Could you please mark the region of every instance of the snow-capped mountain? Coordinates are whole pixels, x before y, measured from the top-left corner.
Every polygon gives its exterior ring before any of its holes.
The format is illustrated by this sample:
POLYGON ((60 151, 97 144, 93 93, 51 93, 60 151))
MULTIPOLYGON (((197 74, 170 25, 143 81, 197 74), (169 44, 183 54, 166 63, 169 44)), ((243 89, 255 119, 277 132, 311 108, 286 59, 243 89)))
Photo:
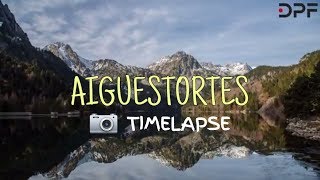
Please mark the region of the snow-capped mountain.
POLYGON ((92 61, 85 59, 80 56, 72 49, 70 45, 62 43, 63 42, 55 42, 57 43, 50 44, 44 47, 43 49, 51 52, 65 62, 72 70, 81 75, 85 77, 90 75, 91 74, 90 70, 92 67, 92 61))
POLYGON ((229 76, 242 75, 247 73, 253 69, 246 63, 242 63, 238 62, 230 64, 224 65, 226 66, 211 64, 213 63, 205 63, 207 62, 200 63, 192 56, 182 51, 178 51, 178 52, 170 56, 166 56, 148 66, 147 68, 155 72, 166 75, 183 75, 189 77, 193 75, 201 75, 206 76, 210 75, 229 76))
POLYGON ((71 69, 84 77, 91 76, 97 76, 102 77, 106 75, 113 77, 123 76, 126 75, 145 76, 152 73, 147 69, 134 66, 129 66, 123 65, 114 60, 110 59, 90 60, 84 58, 80 56, 72 49, 70 45, 60 42, 55 42, 57 43, 49 44, 42 49, 49 51, 62 60, 68 65, 71 69))
POLYGON ((192 76, 199 75, 204 77, 209 76, 229 76, 240 75, 244 74, 248 72, 253 69, 246 63, 236 63, 228 64, 224 66, 219 65, 215 65, 211 63, 199 63, 193 56, 182 51, 179 51, 170 56, 166 56, 145 68, 124 65, 112 59, 88 60, 80 56, 72 49, 70 45, 59 42, 55 42, 57 43, 49 44, 42 49, 52 52, 56 56, 63 60, 71 69, 84 77, 91 76, 89 75, 102 77, 106 75, 113 77, 128 75, 135 76, 148 76, 152 74, 157 74, 175 76, 185 76, 191 78, 192 76))
POLYGON ((113 77, 122 77, 126 75, 135 76, 147 76, 150 74, 154 74, 149 70, 147 69, 134 66, 129 66, 121 64, 114 60, 108 59, 101 59, 103 60, 92 61, 92 66, 91 70, 92 74, 101 77, 107 75, 113 77))
POLYGON ((148 66, 147 68, 154 72, 156 72, 164 75, 179 76, 184 75, 182 76, 190 77, 195 75, 208 76, 216 75, 213 71, 203 68, 200 64, 193 56, 186 53, 182 51, 179 51, 174 54, 170 56, 166 56, 148 66))
POLYGON ((227 64, 223 66, 218 64, 216 65, 212 63, 202 62, 201 64, 203 68, 213 71, 217 74, 221 76, 228 76, 243 75, 251 71, 253 68, 246 63, 237 62, 229 64, 227 64))

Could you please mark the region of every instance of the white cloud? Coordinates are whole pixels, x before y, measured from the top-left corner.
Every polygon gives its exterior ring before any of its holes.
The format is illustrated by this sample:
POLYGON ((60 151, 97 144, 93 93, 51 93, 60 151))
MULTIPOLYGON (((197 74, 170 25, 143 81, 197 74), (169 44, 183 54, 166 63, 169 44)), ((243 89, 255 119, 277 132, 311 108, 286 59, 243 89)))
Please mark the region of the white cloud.
POLYGON ((222 2, 206 1, 199 3, 192 1, 182 3, 170 1, 155 1, 135 2, 92 0, 75 0, 71 1, 59 0, 19 0, 13 1, 5 0, 34 45, 42 47, 47 44, 57 41, 68 43, 81 55, 90 59, 111 58, 125 64, 144 66, 161 57, 179 50, 184 50, 191 53, 197 58, 208 61, 214 59, 219 63, 242 60, 254 65, 263 64, 291 64, 297 62, 298 58, 308 51, 319 48, 317 43, 320 39, 316 30, 320 28, 319 17, 289 19, 285 20, 277 18, 277 8, 276 3, 240 3, 236 1, 228 2, 222 2), (246 10, 250 6, 250 11, 246 10))
POLYGON ((19 15, 20 16, 27 15, 25 14, 32 13, 37 12, 37 13, 41 12, 45 12, 46 9, 51 8, 55 8, 63 6, 68 6, 66 5, 72 6, 83 3, 89 1, 87 0, 17 0, 15 1, 9 1, 7 2, 13 10, 14 8, 14 13, 19 15))
POLYGON ((66 25, 67 23, 64 18, 65 17, 50 17, 43 14, 39 15, 38 13, 37 15, 33 16, 32 22, 33 21, 32 27, 38 31, 44 33, 54 33, 57 31, 61 30, 63 25, 66 25))
POLYGON ((140 17, 143 22, 154 21, 152 20, 158 19, 163 20, 169 23, 173 23, 175 20, 175 18, 171 15, 170 14, 169 10, 164 8, 160 8, 154 9, 156 8, 149 9, 137 8, 133 10, 133 11, 137 17, 140 17))

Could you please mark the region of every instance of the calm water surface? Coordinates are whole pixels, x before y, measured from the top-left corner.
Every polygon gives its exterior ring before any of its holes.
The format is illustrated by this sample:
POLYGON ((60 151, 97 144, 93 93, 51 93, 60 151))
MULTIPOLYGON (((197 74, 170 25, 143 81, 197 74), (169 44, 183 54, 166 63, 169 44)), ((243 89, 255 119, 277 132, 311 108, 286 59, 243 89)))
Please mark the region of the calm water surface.
MULTIPOLYGON (((49 178, 56 179, 242 179, 246 180, 257 179, 302 179, 307 180, 320 179, 319 167, 320 157, 319 147, 287 136, 281 123, 266 121, 257 116, 232 115, 231 130, 226 132, 218 132, 203 130, 198 133, 192 132, 159 132, 151 130, 145 132, 141 132, 129 137, 120 136, 114 137, 108 135, 98 136, 91 136, 88 132, 88 121, 83 119, 65 120, 53 120, 47 121, 36 119, 23 122, 1 121, 1 126, 10 126, 15 127, 10 136, 2 139, 2 146, 8 153, 1 155, 1 177, 9 177, 17 179, 45 179, 49 178), (20 125, 22 130, 29 126, 31 132, 19 132, 20 125)), ((123 129, 128 125, 119 119, 120 128, 123 129)))
MULTIPOLYGON (((179 171, 174 168, 166 166, 146 155, 128 156, 120 159, 113 163, 108 163, 88 162, 80 165, 69 175, 68 179, 239 179, 248 180, 261 179, 265 180, 270 179, 276 180, 291 179, 301 180, 306 179, 315 180, 320 178, 317 173, 310 168, 306 167, 302 164, 294 159, 291 154, 285 153, 277 153, 268 156, 253 154, 248 157, 240 159, 234 159, 226 157, 216 157, 212 159, 202 159, 196 164, 194 166, 183 171, 179 171)), ((30 179, 44 179, 42 175, 31 177, 30 179)))

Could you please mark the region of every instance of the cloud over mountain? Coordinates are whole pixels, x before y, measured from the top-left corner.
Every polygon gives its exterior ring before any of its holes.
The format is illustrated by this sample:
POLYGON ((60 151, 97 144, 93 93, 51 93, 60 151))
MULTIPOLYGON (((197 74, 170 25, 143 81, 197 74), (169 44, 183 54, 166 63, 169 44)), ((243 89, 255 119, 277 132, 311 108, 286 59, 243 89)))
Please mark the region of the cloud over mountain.
POLYGON ((42 47, 50 43, 59 41, 68 43, 77 51, 81 52, 86 59, 101 59, 106 57, 119 60, 123 64, 138 65, 145 66, 164 54, 171 54, 182 49, 191 54, 201 61, 211 60, 223 64, 231 63, 236 59, 242 59, 254 66, 263 64, 276 65, 283 65, 290 64, 302 54, 318 48, 318 40, 317 31, 320 27, 318 14, 311 18, 300 18, 284 20, 278 18, 277 3, 237 2, 239 1, 223 2, 207 1, 198 2, 172 1, 137 2, 111 1, 96 0, 92 1, 84 0, 58 1, 40 0, 17 1, 4 0, 4 3, 8 3, 24 31, 28 33, 30 40, 35 46, 42 47), (250 6, 250 11, 246 8, 250 6))

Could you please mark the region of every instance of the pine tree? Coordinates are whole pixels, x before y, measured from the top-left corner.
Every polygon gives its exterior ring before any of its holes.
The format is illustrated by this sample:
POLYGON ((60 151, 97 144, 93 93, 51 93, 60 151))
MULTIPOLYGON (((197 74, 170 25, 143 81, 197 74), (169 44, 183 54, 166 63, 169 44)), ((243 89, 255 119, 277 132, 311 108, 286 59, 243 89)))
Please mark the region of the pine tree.
POLYGON ((283 97, 284 101, 285 108, 285 112, 288 117, 296 117, 294 116, 302 117, 306 117, 316 115, 320 115, 320 63, 319 63, 315 66, 314 73, 309 76, 311 77, 304 76, 297 78, 295 82, 293 83, 291 87, 283 97))

